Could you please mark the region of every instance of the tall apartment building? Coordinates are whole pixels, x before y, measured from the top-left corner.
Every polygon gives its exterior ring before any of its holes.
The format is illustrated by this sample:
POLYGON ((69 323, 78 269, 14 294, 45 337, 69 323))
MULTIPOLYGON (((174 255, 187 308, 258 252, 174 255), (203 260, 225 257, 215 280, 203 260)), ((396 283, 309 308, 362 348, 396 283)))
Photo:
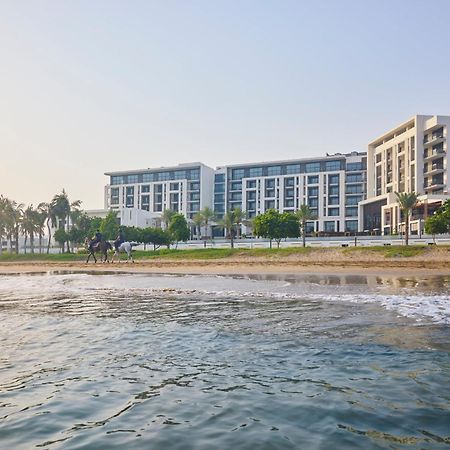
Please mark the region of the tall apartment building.
POLYGON ((282 212, 293 212, 299 208, 301 204, 307 204, 318 219, 307 223, 307 232, 355 232, 358 228, 358 203, 366 198, 366 153, 353 152, 348 154, 337 154, 324 157, 295 160, 268 162, 225 166, 217 168, 214 178, 214 210, 219 217, 226 211, 239 208, 251 218, 272 208, 282 212))
POLYGON ((206 206, 212 207, 212 189, 214 173, 213 169, 201 163, 190 163, 169 167, 129 171, 109 172, 104 174, 110 177, 110 182, 105 188, 105 209, 112 209, 118 211, 121 223, 141 227, 158 225, 162 213, 166 208, 181 213, 188 219, 192 218, 195 213, 206 206))
POLYGON ((420 204, 411 223, 411 232, 420 234, 423 221, 441 202, 449 198, 448 191, 449 174, 450 169, 448 155, 448 134, 450 122, 450 116, 417 115, 392 130, 379 137, 369 144, 367 156, 367 199, 359 204, 359 231, 370 230, 386 234, 402 231, 403 221, 396 198, 395 192, 415 192, 419 194, 420 204))

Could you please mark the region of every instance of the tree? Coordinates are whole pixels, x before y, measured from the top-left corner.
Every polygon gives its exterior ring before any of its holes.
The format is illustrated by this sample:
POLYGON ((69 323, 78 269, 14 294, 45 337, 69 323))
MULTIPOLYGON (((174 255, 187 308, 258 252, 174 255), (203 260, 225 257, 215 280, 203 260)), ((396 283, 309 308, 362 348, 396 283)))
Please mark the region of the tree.
POLYGON ((60 228, 55 231, 54 236, 55 241, 60 244, 62 254, 63 253, 64 253, 65 244, 68 240, 68 235, 64 228, 60 228))
POLYGON ((171 236, 168 230, 164 230, 160 228, 152 228, 152 232, 151 241, 149 241, 153 243, 154 250, 157 250, 160 246, 165 245, 166 245, 169 249, 172 242, 171 236))
POLYGON ((315 216, 307 204, 302 204, 298 210, 295 213, 296 216, 298 221, 300 234, 301 234, 302 238, 303 247, 306 247, 306 222, 315 219, 315 216))
POLYGON ((29 205, 25 210, 22 217, 21 224, 21 230, 23 233, 25 238, 24 245, 24 252, 26 253, 27 239, 29 236, 30 240, 30 245, 31 253, 34 253, 34 238, 35 234, 38 230, 38 217, 35 210, 34 211, 33 205, 29 205))
POLYGON ((197 238, 198 239, 200 239, 201 235, 201 228, 204 222, 204 219, 202 214, 200 213, 202 212, 198 212, 196 213, 195 213, 192 219, 192 221, 194 225, 197 238))
MULTIPOLYGON (((67 233, 69 232, 71 223, 71 213, 75 210, 81 205, 81 201, 77 200, 71 203, 65 190, 63 189, 61 193, 54 196, 51 202, 51 207, 53 211, 59 222, 58 224, 58 228, 67 228, 67 233)), ((67 251, 70 252, 69 244, 67 247, 67 251)), ((64 253, 64 247, 63 250, 64 253)))
POLYGON ((171 221, 172 217, 176 214, 175 211, 168 209, 164 209, 164 210, 161 215, 161 220, 164 225, 164 228, 167 229, 171 221))
POLYGON ((435 238, 435 234, 443 234, 448 232, 449 226, 448 219, 444 213, 436 211, 435 215, 428 217, 425 221, 425 232, 432 235, 434 243, 436 243, 435 238))
POLYGON ((246 218, 246 212, 243 211, 239 208, 234 208, 233 212, 234 216, 234 220, 236 225, 236 237, 238 240, 241 236, 241 225, 246 218))
POLYGON ((190 235, 188 226, 185 218, 182 214, 176 213, 172 217, 169 224, 168 230, 170 234, 176 242, 176 247, 179 241, 187 241, 190 235))
POLYGON ((117 218, 117 211, 110 210, 107 215, 102 221, 100 226, 100 230, 103 236, 107 240, 111 240, 116 238, 119 232, 119 226, 117 218))
POLYGON ((47 254, 49 253, 51 242, 52 234, 51 229, 56 227, 57 223, 57 218, 55 208, 53 201, 49 203, 41 202, 38 206, 38 210, 42 211, 43 216, 45 213, 45 222, 47 227, 48 237, 47 250, 47 254))
POLYGON ((230 247, 234 249, 234 244, 235 222, 235 218, 234 213, 233 211, 229 211, 224 214, 223 218, 219 219, 217 222, 218 226, 226 230, 226 237, 230 239, 230 247))
POLYGON ((214 211, 210 208, 208 207, 204 207, 200 212, 201 216, 203 220, 203 224, 205 228, 205 238, 209 237, 208 230, 208 226, 210 222, 214 219, 215 215, 214 211))
POLYGON ((409 227, 410 215, 412 211, 418 202, 418 196, 415 192, 407 193, 401 193, 395 192, 396 198, 397 196, 397 201, 404 216, 405 222, 405 245, 407 246, 409 242, 409 227))
POLYGON ((280 213, 274 209, 269 209, 263 214, 258 215, 254 220, 254 232, 257 236, 267 238, 270 240, 270 248, 272 248, 272 240, 276 240, 278 248, 282 239, 289 237, 298 237, 299 233, 298 222, 296 216, 291 213, 280 213))

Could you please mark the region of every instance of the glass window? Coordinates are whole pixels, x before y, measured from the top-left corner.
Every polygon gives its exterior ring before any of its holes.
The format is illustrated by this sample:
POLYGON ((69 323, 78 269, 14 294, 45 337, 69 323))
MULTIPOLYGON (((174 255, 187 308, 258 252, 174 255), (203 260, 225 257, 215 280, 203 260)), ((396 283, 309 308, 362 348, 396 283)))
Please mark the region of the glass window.
POLYGON ((109 184, 113 185, 124 184, 123 176, 111 176, 111 183, 109 184))
POLYGON ((216 203, 220 203, 225 201, 225 195, 223 194, 215 194, 214 197, 214 202, 216 203))
POLYGON ((262 167, 253 167, 249 169, 249 177, 258 177, 263 176, 263 171, 262 167))
POLYGON ((349 194, 357 193, 361 193, 363 192, 362 188, 363 189, 361 185, 347 185, 346 188, 346 193, 349 194))
POLYGON ((231 190, 241 190, 242 188, 242 182, 232 182, 231 185, 231 190))
POLYGON ((285 199, 285 205, 283 205, 287 208, 291 208, 295 206, 294 201, 294 199, 285 199))
POLYGON ((335 221, 325 221, 324 224, 324 231, 329 232, 334 232, 335 230, 335 221))
POLYGON ((341 168, 341 162, 340 160, 336 160, 334 161, 326 161, 325 164, 325 171, 333 171, 340 170, 341 168))
POLYGON ((244 173, 245 173, 244 169, 233 169, 232 172, 232 179, 235 180, 240 180, 244 177, 244 173))
POLYGON ((191 192, 189 195, 189 200, 191 201, 195 201, 200 200, 200 194, 197 192, 191 192))
POLYGON ((291 177, 289 178, 285 178, 285 186, 294 186, 295 184, 295 178, 291 177))
POLYGON ((189 172, 189 179, 192 180, 199 180, 200 178, 200 170, 198 169, 191 169, 191 170, 187 172, 189 172))
POLYGON ((266 189, 270 188, 274 188, 275 186, 275 179, 266 179, 265 182, 265 187, 266 189))
POLYGON ((150 185, 142 185, 141 190, 142 193, 146 193, 150 192, 150 185))
POLYGON ((328 200, 328 204, 331 205, 338 205, 339 203, 339 197, 337 196, 333 197, 329 197, 328 200))
POLYGON ((345 210, 345 215, 348 217, 357 217, 358 215, 358 208, 356 207, 346 207, 345 210))
POLYGON ((267 167, 267 175, 270 176, 281 175, 281 166, 271 166, 267 167))
POLYGON ((256 180, 247 180, 246 184, 247 188, 256 188, 256 180))
POLYGON ((305 172, 309 173, 314 172, 319 172, 320 170, 320 163, 316 162, 318 163, 314 162, 316 163, 306 163, 305 166, 305 172))
POLYGON ((350 183, 355 182, 361 182, 363 181, 362 174, 348 174, 346 178, 346 182, 350 183))
POLYGON ((293 164, 289 165, 286 165, 286 174, 293 174, 300 173, 300 164, 293 164))
POLYGON ((308 201, 308 206, 311 207, 317 208, 318 206, 318 199, 316 198, 309 198, 308 201))
POLYGON ((150 196, 148 195, 142 195, 141 198, 141 204, 144 205, 148 205, 150 201, 150 196))
POLYGON ((362 201, 362 196, 349 196, 347 197, 346 198, 346 205, 358 205, 358 202, 362 201))
POLYGON ((254 201, 248 201, 247 204, 247 211, 252 210, 256 210, 256 202, 254 201))
POLYGON ((142 177, 142 181, 145 182, 149 182, 154 181, 153 173, 144 173, 142 177))
POLYGON ((115 205, 119 204, 119 188, 111 188, 111 204, 115 205))
POLYGON ((174 179, 180 180, 181 179, 185 179, 187 178, 186 173, 186 171, 182 170, 184 171, 175 171, 174 174, 174 179))
POLYGON ((358 221, 356 220, 346 220, 345 223, 345 227, 347 232, 357 232, 358 230, 358 221))
POLYGON ((214 204, 214 211, 219 213, 223 213, 225 210, 225 208, 224 203, 219 203, 221 204, 214 204))
POLYGON ((346 171, 359 171, 364 170, 363 164, 362 162, 358 162, 356 163, 347 163, 346 171))
POLYGON ((189 183, 189 190, 200 190, 200 183, 196 182, 193 182, 189 183))
POLYGON ((339 208, 328 208, 328 216, 339 216, 339 208))
POLYGON ((330 186, 329 189, 329 195, 339 195, 339 186, 330 186))
POLYGON ((339 184, 339 175, 329 175, 328 178, 328 183, 331 184, 339 184))
POLYGON ((170 183, 170 190, 179 190, 179 183, 170 183))
POLYGON ((308 195, 309 197, 314 196, 318 196, 319 192, 319 191, 318 187, 308 187, 308 195))
POLYGON ((319 182, 319 176, 308 176, 308 184, 318 184, 319 182))
POLYGON ((231 200, 233 201, 237 201, 242 199, 242 192, 232 192, 231 195, 231 200))
POLYGON ((274 209, 275 207, 275 200, 266 200, 265 203, 265 207, 266 211, 268 209, 274 209))
POLYGON ((292 188, 287 188, 289 189, 285 189, 285 197, 294 197, 294 189, 292 188))
POLYGON ((138 182, 138 175, 128 175, 127 180, 127 184, 133 184, 138 182))
POLYGON ((247 199, 252 200, 256 200, 256 191, 251 191, 247 192, 247 199))
POLYGON ((216 183, 221 182, 225 182, 225 174, 215 174, 215 181, 216 183))
POLYGON ((221 184, 223 183, 219 184, 215 184, 214 190, 216 191, 214 192, 225 192, 225 184, 221 184))
POLYGON ((134 194, 134 187, 126 187, 126 194, 127 198, 129 196, 133 196, 134 194))

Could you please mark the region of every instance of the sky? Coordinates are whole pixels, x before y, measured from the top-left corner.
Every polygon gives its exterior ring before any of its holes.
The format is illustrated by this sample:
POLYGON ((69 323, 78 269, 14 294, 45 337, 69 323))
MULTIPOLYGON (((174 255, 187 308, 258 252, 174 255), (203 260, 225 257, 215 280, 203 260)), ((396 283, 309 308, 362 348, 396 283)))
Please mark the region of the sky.
POLYGON ((27 205, 49 200, 65 188, 71 200, 81 200, 83 209, 103 208, 103 187, 109 182, 104 172, 174 165, 198 160, 212 167, 229 164, 320 156, 335 152, 366 151, 368 142, 416 114, 450 114, 450 0, 311 1, 267 0, 142 1, 138 0, 0 0, 0 194, 27 205))

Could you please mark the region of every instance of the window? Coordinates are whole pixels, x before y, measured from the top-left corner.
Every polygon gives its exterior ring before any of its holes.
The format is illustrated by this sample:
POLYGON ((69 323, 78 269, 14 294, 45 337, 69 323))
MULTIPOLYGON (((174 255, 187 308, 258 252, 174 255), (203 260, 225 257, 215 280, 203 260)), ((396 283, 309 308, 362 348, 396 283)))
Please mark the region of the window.
POLYGON ((170 189, 171 191, 175 190, 179 190, 179 183, 170 183, 170 189))
POLYGON ((329 195, 339 195, 339 186, 330 186, 329 189, 329 195))
POLYGON ((246 183, 247 188, 256 188, 256 180, 248 180, 246 183))
POLYGON ((324 224, 324 231, 329 232, 334 232, 335 230, 335 221, 325 221, 324 224))
POLYGON ((232 182, 231 185, 231 190, 241 190, 242 188, 242 182, 232 182))
POLYGON ((111 203, 112 205, 116 205, 119 204, 119 188, 111 188, 111 203))
POLYGON ((285 197, 294 197, 294 189, 292 188, 287 188, 289 189, 285 189, 285 197))
POLYGON ((275 188, 275 179, 266 179, 265 182, 265 188, 267 189, 271 188, 275 188))
POLYGON ((347 175, 346 180, 347 183, 359 182, 363 182, 363 179, 362 174, 351 174, 347 175))
POLYGON ((190 182, 189 185, 189 190, 200 190, 200 183, 198 182, 190 182))
POLYGON ((244 176, 244 169, 233 169, 232 172, 232 179, 235 180, 241 180, 244 176))
POLYGON ((313 196, 317 197, 319 193, 319 191, 318 187, 308 187, 308 197, 313 197, 313 196))
POLYGON ((320 163, 316 162, 318 163, 306 163, 305 166, 305 172, 308 173, 315 172, 319 172, 320 170, 320 163))
POLYGON ((217 183, 221 182, 225 182, 225 174, 215 174, 215 182, 217 183))
POLYGON ((189 195, 189 200, 192 201, 196 201, 200 200, 200 194, 197 192, 191 192, 189 195))
POLYGON ((186 171, 182 170, 184 171, 175 171, 174 174, 174 179, 180 180, 181 179, 186 179, 186 171))
POLYGON ((252 210, 256 210, 256 202, 254 201, 248 201, 247 204, 247 211, 252 210))
POLYGON ((339 197, 335 196, 337 197, 329 197, 328 200, 328 204, 331 205, 338 205, 339 203, 339 197))
POLYGON ((150 185, 142 185, 141 190, 142 193, 146 193, 150 192, 150 185))
POLYGON ((339 208, 328 208, 328 216, 339 216, 339 208))
POLYGON ((346 194, 352 194, 361 193, 363 192, 362 188, 363 189, 361 185, 347 185, 346 188, 346 194))
POLYGON ((145 182, 149 182, 154 181, 154 178, 153 173, 144 173, 142 177, 142 181, 145 182))
POLYGON ((332 171, 341 170, 341 161, 339 160, 336 160, 332 161, 326 161, 325 164, 325 171, 332 171))
POLYGON ((346 171, 359 171, 364 170, 363 164, 362 162, 358 162, 356 163, 347 163, 346 171))
POLYGON ((149 205, 150 201, 150 196, 148 195, 142 195, 141 198, 141 202, 142 206, 147 205, 149 205))
POLYGON ((261 167, 253 167, 249 169, 249 177, 258 177, 263 176, 263 168, 261 167))
POLYGON ((329 175, 328 178, 328 183, 331 184, 339 184, 339 175, 329 175))
POLYGON ((286 174, 293 174, 300 173, 300 164, 293 164, 289 165, 286 165, 286 174))
POLYGON ((350 232, 357 232, 358 230, 358 221, 356 220, 346 220, 345 223, 345 231, 350 232))
POLYGON ((357 217, 358 215, 358 208, 356 207, 346 207, 345 209, 345 213, 346 217, 357 217))
POLYGON ((270 176, 281 175, 281 166, 271 166, 267 167, 267 175, 270 176))
POLYGON ((256 191, 251 191, 247 192, 247 199, 250 200, 256 200, 256 191))
POLYGON ((127 184, 131 184, 138 183, 138 175, 128 175, 127 180, 127 184))
POLYGON ((225 196, 222 192, 222 194, 215 194, 214 197, 214 202, 217 203, 221 203, 225 201, 225 196))
POLYGON ((237 201, 242 200, 242 192, 232 192, 231 195, 231 201, 237 201))
POLYGON ((265 203, 265 210, 270 209, 274 209, 275 207, 275 200, 266 200, 265 203))
POLYGON ((134 187, 126 187, 126 207, 134 207, 134 187))
POLYGON ((225 185, 221 183, 222 184, 215 184, 214 191, 217 192, 225 192, 225 185))
POLYGON ((200 170, 198 169, 191 169, 190 171, 189 169, 188 179, 193 180, 199 180, 200 178, 200 170))
POLYGON ((312 207, 317 208, 318 206, 318 199, 316 198, 309 198, 308 201, 308 205, 311 209, 312 207))
POLYGON ((295 184, 295 179, 292 177, 288 178, 285 178, 285 186, 294 186, 295 184))
POLYGON ((283 205, 287 208, 293 208, 295 206, 294 201, 294 199, 285 199, 285 204, 283 205))
POLYGON ((223 213, 225 210, 224 204, 215 204, 214 207, 214 211, 219 213, 223 213))
POLYGON ((109 184, 113 185, 124 184, 123 176, 112 176, 111 179, 111 183, 109 184))
POLYGON ((346 202, 345 200, 346 205, 358 205, 358 202, 362 201, 362 196, 349 196, 347 197, 346 198, 346 202))
POLYGON ((308 184, 318 184, 319 182, 319 176, 308 176, 308 184))

